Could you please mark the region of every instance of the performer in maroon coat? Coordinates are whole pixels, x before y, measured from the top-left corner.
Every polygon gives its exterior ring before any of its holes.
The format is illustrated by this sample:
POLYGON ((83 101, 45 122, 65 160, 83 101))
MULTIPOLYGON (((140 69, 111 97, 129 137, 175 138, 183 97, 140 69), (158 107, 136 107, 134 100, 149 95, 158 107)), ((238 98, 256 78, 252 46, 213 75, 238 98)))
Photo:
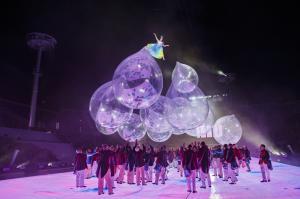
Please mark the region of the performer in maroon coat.
POLYGON ((153 168, 155 157, 155 153, 153 147, 150 145, 147 149, 145 155, 144 154, 145 164, 144 169, 145 175, 145 179, 146 177, 147 182, 152 182, 153 176, 153 168))
POLYGON ((121 146, 119 146, 116 153, 117 161, 117 167, 119 171, 119 174, 117 178, 117 182, 118 184, 122 184, 124 179, 125 171, 126 155, 125 147, 121 146))
POLYGON ((92 169, 92 175, 93 177, 96 176, 96 172, 98 167, 98 162, 100 158, 99 150, 98 146, 95 150, 95 154, 93 154, 92 159, 91 165, 92 169))
POLYGON ((114 171, 112 166, 113 162, 113 160, 112 151, 111 151, 109 146, 104 146, 104 148, 102 152, 101 157, 98 164, 97 174, 98 178, 98 193, 99 195, 104 194, 103 189, 104 179, 105 179, 108 189, 110 195, 113 194, 112 176, 114 176, 114 171))
POLYGON ((116 150, 117 150, 112 144, 110 147, 111 154, 110 163, 110 168, 112 172, 111 171, 112 184, 112 188, 115 188, 115 183, 116 175, 115 177, 117 170, 117 163, 116 150))
POLYGON ((238 166, 235 170, 236 175, 238 176, 239 174, 239 167, 241 166, 243 157, 242 158, 242 154, 238 147, 234 144, 233 143, 233 148, 236 159, 237 164, 238 166))
POLYGON ((230 177, 231 181, 230 185, 231 184, 235 184, 237 181, 237 179, 236 174, 234 170, 238 168, 237 159, 237 158, 234 152, 233 145, 231 144, 229 144, 229 147, 226 158, 226 162, 228 163, 228 177, 230 177))
POLYGON ((228 164, 226 160, 228 149, 228 145, 226 144, 224 144, 223 149, 223 154, 222 161, 224 174, 224 178, 223 181, 228 181, 228 164))
POLYGON ((196 179, 197 161, 197 148, 196 146, 192 147, 192 145, 189 145, 187 150, 184 152, 183 159, 183 166, 185 175, 187 182, 187 191, 190 192, 196 193, 196 179), (192 185, 192 190, 191 187, 191 183, 192 185))
POLYGON ((157 154, 156 157, 157 157, 156 162, 155 168, 154 168, 156 172, 155 177, 155 181, 156 182, 152 183, 158 185, 158 181, 160 176, 162 180, 162 184, 165 184, 165 177, 166 167, 168 166, 167 157, 166 146, 162 146, 160 150, 157 154))
POLYGON ((251 172, 250 164, 251 158, 250 152, 248 148, 247 147, 247 146, 242 147, 244 148, 244 160, 247 167, 247 172, 251 172))
POLYGON ((85 173, 85 169, 87 169, 87 165, 86 161, 87 157, 86 154, 83 154, 82 148, 78 148, 76 151, 76 154, 74 164, 74 172, 76 175, 76 187, 85 187, 84 184, 85 173))
POLYGON ((180 177, 184 176, 183 175, 183 168, 182 164, 184 151, 185 149, 185 145, 181 146, 178 150, 178 169, 177 167, 179 174, 180 172, 180 177))
POLYGON ((202 186, 199 188, 206 188, 206 184, 205 181, 207 177, 207 179, 209 188, 210 186, 211 188, 211 181, 209 172, 210 162, 210 152, 207 145, 206 146, 205 142, 201 142, 201 147, 198 152, 198 161, 200 172, 200 177, 202 182, 202 186))
POLYGON ((127 170, 127 183, 130 184, 134 184, 134 174, 135 158, 135 153, 131 146, 127 142, 126 148, 127 160, 126 164, 127 170))
POLYGON ((175 153, 172 147, 168 152, 168 160, 169 168, 172 168, 176 166, 174 166, 175 160, 174 162, 175 155, 175 153))
POLYGON ((140 184, 142 180, 142 185, 146 185, 145 180, 144 168, 145 162, 144 158, 146 149, 144 145, 141 148, 140 144, 137 143, 137 139, 134 147, 135 159, 136 177, 136 182, 139 187, 140 184))
POLYGON ((263 144, 261 144, 260 149, 260 156, 259 163, 261 170, 262 174, 262 178, 263 178, 261 182, 270 182, 270 174, 269 170, 272 170, 272 166, 269 153, 265 148, 265 145, 263 144))

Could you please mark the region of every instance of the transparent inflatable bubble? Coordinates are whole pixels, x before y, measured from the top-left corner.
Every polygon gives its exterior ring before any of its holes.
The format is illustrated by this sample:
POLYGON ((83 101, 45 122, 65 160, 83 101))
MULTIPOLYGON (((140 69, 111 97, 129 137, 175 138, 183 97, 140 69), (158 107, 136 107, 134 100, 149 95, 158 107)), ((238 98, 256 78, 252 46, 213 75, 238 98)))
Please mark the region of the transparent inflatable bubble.
POLYGON ((201 128, 201 126, 200 126, 198 127, 197 127, 193 129, 186 130, 185 133, 190 136, 200 138, 201 128))
POLYGON ((220 118, 216 121, 213 127, 213 135, 216 141, 220 144, 227 144, 232 143, 230 144, 235 144, 241 139, 242 135, 242 129, 241 125, 239 121, 235 116, 236 115, 229 115, 220 118))
POLYGON ((95 119, 95 122, 102 126, 103 127, 110 128, 114 128, 118 127, 129 119, 131 114, 133 110, 121 104, 114 96, 114 94, 112 86, 112 82, 108 82, 102 86, 98 89, 97 89, 96 93, 92 98, 94 102, 90 104, 95 104, 96 108, 92 108, 89 110, 93 110, 93 116, 96 111, 95 119))
POLYGON ((176 65, 174 71, 173 69, 172 78, 172 83, 177 91, 183 93, 187 93, 192 91, 197 87, 198 83, 198 76, 196 71, 191 67, 185 64, 179 63, 181 62, 176 62, 176 65))
POLYGON ((147 134, 150 139, 155 142, 164 142, 168 140, 172 135, 172 131, 161 132, 157 132, 149 130, 147 130, 147 134))
POLYGON ((117 128, 107 128, 103 127, 100 125, 96 123, 96 126, 97 130, 103 134, 107 135, 111 135, 115 133, 117 130, 117 128))
POLYGON ((200 126, 193 129, 187 130, 186 129, 186 134, 190 135, 191 136, 199 138, 202 137, 207 137, 207 134, 212 130, 214 123, 214 119, 215 121, 214 115, 211 109, 209 109, 209 112, 207 117, 204 123, 200 126))
POLYGON ((192 112, 191 108, 187 99, 181 97, 177 97, 172 99, 171 98, 171 103, 172 109, 169 111, 168 116, 168 120, 172 126, 179 130, 183 130, 187 128, 191 128, 193 127, 188 127, 188 124, 193 123, 191 116, 192 112))
POLYGON ((150 107, 159 97, 162 91, 163 85, 163 78, 162 73, 159 66, 155 60, 146 49, 143 48, 138 52, 128 57, 120 63, 115 72, 113 78, 113 83, 114 93, 119 102, 128 107, 134 109, 142 109, 150 107))
POLYGON ((141 120, 139 115, 134 113, 133 113, 128 121, 126 122, 118 128, 118 132, 121 137, 126 141, 133 142, 137 139, 138 141, 142 139, 146 134, 146 130, 147 130, 145 126, 141 120))
POLYGON ((146 109, 141 109, 140 112, 141 119, 144 123, 147 129, 153 132, 160 133, 170 131, 172 130, 172 126, 170 124, 167 119, 167 115, 171 108, 170 99, 166 97, 162 96, 160 96, 160 97, 153 105, 146 109))
POLYGON ((211 131, 212 131, 215 120, 215 117, 213 112, 210 108, 209 111, 207 118, 203 124, 201 125, 202 127, 202 134, 206 134, 210 132, 211 131))
POLYGON ((202 91, 197 86, 192 92, 186 93, 181 93, 174 89, 173 85, 171 85, 167 93, 167 97, 171 98, 171 104, 172 108, 168 114, 168 120, 173 127, 177 129, 182 130, 193 129, 203 124, 207 117, 209 109, 207 101, 202 91))
POLYGON ((100 106, 100 99, 105 90, 112 85, 112 82, 108 82, 104 84, 99 87, 93 94, 90 100, 89 107, 90 116, 91 116, 94 121, 96 121, 96 116, 100 106))
POLYGON ((177 135, 181 135, 185 133, 185 130, 183 130, 177 129, 173 127, 171 131, 173 133, 171 134, 177 135))
POLYGON ((207 132, 208 134, 210 130, 211 132, 211 128, 207 128, 209 127, 202 125, 200 126, 196 127, 198 128, 190 129, 185 131, 187 135, 188 134, 190 136, 192 136, 198 138, 203 138, 207 137, 207 132))

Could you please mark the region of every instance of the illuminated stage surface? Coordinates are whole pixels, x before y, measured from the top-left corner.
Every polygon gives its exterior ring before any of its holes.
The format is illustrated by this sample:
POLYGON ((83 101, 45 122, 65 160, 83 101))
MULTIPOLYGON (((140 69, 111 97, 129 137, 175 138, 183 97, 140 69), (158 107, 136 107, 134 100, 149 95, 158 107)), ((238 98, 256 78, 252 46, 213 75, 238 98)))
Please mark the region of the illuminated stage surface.
POLYGON ((74 188, 75 177, 71 172, 65 173, 14 179, 0 181, 0 195, 1 199, 30 199, 34 198, 39 199, 80 199, 84 198, 93 199, 105 198, 120 199, 153 199, 157 198, 161 199, 166 198, 202 198, 221 199, 225 198, 232 199, 258 199, 262 198, 266 199, 273 198, 279 199, 288 198, 300 199, 300 167, 297 167, 273 162, 274 169, 271 173, 271 183, 261 183, 261 174, 257 163, 257 159, 253 158, 252 163, 253 171, 250 173, 245 172, 245 169, 241 169, 237 185, 231 185, 215 177, 212 177, 212 188, 200 189, 200 182, 197 181, 197 189, 198 193, 195 194, 186 192, 186 185, 184 177, 180 178, 176 170, 172 169, 168 174, 169 178, 164 185, 157 186, 150 184, 143 186, 130 185, 124 184, 120 185, 116 183, 116 188, 113 195, 107 195, 107 190, 105 190, 105 195, 97 196, 97 178, 85 180, 86 188, 74 188))

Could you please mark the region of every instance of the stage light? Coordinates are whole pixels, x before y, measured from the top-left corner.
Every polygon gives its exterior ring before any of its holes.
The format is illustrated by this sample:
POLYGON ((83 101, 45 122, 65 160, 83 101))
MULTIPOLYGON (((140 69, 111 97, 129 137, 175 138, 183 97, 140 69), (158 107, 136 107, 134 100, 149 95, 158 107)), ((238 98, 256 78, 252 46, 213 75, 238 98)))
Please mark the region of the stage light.
POLYGON ((279 153, 281 152, 276 151, 271 151, 272 154, 278 156, 282 155, 279 153))
POLYGON ((31 161, 27 161, 18 165, 17 166, 16 168, 21 169, 25 169, 26 167, 30 162, 31 161))
POLYGON ((223 71, 219 70, 217 72, 218 76, 219 75, 227 77, 227 76, 223 71))
POLYGON ((282 156, 286 156, 288 155, 284 152, 280 152, 282 156))

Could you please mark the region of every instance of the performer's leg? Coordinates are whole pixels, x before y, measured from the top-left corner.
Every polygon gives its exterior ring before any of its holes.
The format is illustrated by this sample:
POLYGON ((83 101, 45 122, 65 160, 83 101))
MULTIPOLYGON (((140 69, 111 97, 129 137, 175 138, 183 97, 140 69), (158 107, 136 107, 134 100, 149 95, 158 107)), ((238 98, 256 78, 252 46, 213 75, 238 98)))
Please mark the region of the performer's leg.
POLYGON ((217 162, 216 158, 213 158, 212 162, 212 166, 214 171, 214 176, 217 176, 217 162))
POLYGON ((217 160, 217 165, 219 173, 219 177, 222 178, 223 178, 223 173, 221 160, 219 157, 217 160))
POLYGON ((264 166, 265 170, 264 168, 266 174, 266 178, 269 182, 270 180, 270 174, 267 164, 264 164, 264 166))
POLYGON ((131 179, 130 181, 131 176, 131 172, 133 172, 128 169, 127 174, 127 183, 130 184, 131 184, 131 179))
POLYGON ((140 180, 141 176, 141 167, 136 167, 136 181, 137 185, 141 185, 140 184, 141 178, 140 180))
POLYGON ((165 167, 162 167, 161 172, 162 184, 165 184, 165 181, 166 169, 165 167))
POLYGON ((101 172, 99 172, 98 181, 98 195, 100 195, 104 193, 103 190, 104 180, 104 176, 102 179, 101 176, 101 172))
POLYGON ((147 181, 152 182, 153 177, 152 179, 153 173, 153 166, 149 166, 148 169, 149 176, 149 180, 147 181))
POLYGON ((235 172, 232 168, 230 162, 228 165, 228 175, 231 179, 231 182, 234 183, 237 181, 236 173, 235 172))
POLYGON ((210 172, 209 169, 207 174, 206 178, 207 176, 208 186, 211 187, 211 181, 210 172))
POLYGON ((224 163, 223 165, 224 173, 224 181, 227 181, 228 179, 228 163, 224 163))
POLYGON ((250 164, 250 163, 247 159, 246 164, 248 173, 249 172, 251 171, 250 164))
POLYGON ((145 180, 145 176, 144 167, 140 167, 141 173, 141 175, 142 185, 146 185, 145 180))
POLYGON ((266 181, 267 180, 266 177, 265 168, 264 167, 264 163, 263 163, 259 165, 261 166, 260 167, 262 175, 262 181, 266 181))
POLYGON ((79 173, 79 186, 82 187, 84 186, 84 182, 85 174, 84 176, 85 170, 80 170, 79 173))
POLYGON ((107 185, 108 191, 109 194, 113 194, 113 179, 111 175, 110 169, 109 168, 105 176, 105 180, 107 185))
POLYGON ((162 171, 156 170, 155 175, 155 184, 158 184, 159 179, 160 175, 160 172, 162 171))
POLYGON ((201 188, 206 188, 205 181, 205 177, 206 177, 204 172, 203 171, 201 167, 200 169, 200 175, 201 181, 202 183, 201 188))
POLYGON ((191 192, 191 175, 186 177, 187 187, 187 191, 190 192, 191 192))
POLYGON ((193 189, 192 190, 195 194, 197 192, 196 189, 196 170, 192 170, 191 173, 192 171, 191 175, 192 187, 193 189))
POLYGON ((79 187, 79 172, 78 171, 74 171, 76 172, 76 187, 79 187))

